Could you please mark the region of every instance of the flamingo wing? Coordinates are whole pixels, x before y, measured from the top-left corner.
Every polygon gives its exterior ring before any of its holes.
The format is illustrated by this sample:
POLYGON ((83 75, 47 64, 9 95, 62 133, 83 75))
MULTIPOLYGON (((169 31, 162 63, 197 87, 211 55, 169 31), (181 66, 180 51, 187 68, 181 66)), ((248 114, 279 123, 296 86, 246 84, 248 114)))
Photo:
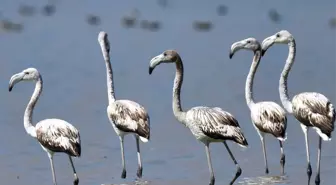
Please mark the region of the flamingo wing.
POLYGON ((198 125, 199 129, 207 136, 214 139, 225 140, 232 140, 246 147, 248 144, 240 128, 238 121, 229 113, 224 111, 218 107, 213 108, 207 107, 195 107, 187 112, 187 118, 189 122, 192 122, 196 125, 198 125))
POLYGON ((136 133, 140 136, 149 140, 150 136, 150 119, 148 114, 144 108, 142 106, 135 102, 127 100, 118 100, 113 104, 109 106, 108 110, 108 114, 110 118, 113 122, 117 128, 125 132, 131 132, 136 133))
POLYGON ((37 139, 43 147, 51 151, 56 152, 63 152, 73 156, 79 157, 81 154, 81 146, 80 135, 77 129, 69 123, 65 121, 57 119, 47 119, 39 122, 36 126, 36 131, 37 139))

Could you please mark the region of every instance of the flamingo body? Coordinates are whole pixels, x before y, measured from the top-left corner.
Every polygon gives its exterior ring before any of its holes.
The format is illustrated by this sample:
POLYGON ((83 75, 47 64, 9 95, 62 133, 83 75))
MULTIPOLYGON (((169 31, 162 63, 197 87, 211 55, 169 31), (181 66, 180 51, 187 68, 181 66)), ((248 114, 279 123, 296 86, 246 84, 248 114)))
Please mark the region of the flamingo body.
POLYGON ((37 139, 42 146, 52 152, 62 152, 75 157, 80 157, 81 153, 81 146, 80 135, 77 129, 69 123, 63 120, 57 119, 45 119, 36 124, 36 133, 37 139))
POLYGON ((282 141, 286 140, 286 133, 287 121, 286 114, 282 107, 279 105, 273 102, 267 101, 262 101, 264 102, 259 102, 253 105, 251 109, 251 118, 253 123, 257 129, 257 131, 261 132, 263 132, 259 134, 270 134, 282 141))
POLYGON ((248 144, 240 128, 238 121, 229 113, 225 111, 218 107, 213 108, 200 106, 199 107, 195 107, 186 112, 186 124, 187 126, 196 138, 198 140, 204 143, 217 142, 222 142, 228 140, 234 141, 242 146, 246 147, 248 144))
POLYGON ((133 133, 137 134, 143 142, 148 142, 150 138, 150 125, 149 127, 150 121, 149 117, 144 107, 133 101, 127 100, 118 100, 113 103, 107 107, 107 111, 108 117, 114 128, 116 133, 120 136, 120 135, 124 135, 128 134, 133 133))
POLYGON ((312 127, 316 130, 320 137, 324 140, 331 140, 331 135, 334 129, 335 115, 336 115, 334 107, 331 103, 328 98, 323 95, 319 93, 313 92, 304 92, 297 95, 293 97, 292 102, 293 114, 298 121, 302 124, 308 127, 312 127))

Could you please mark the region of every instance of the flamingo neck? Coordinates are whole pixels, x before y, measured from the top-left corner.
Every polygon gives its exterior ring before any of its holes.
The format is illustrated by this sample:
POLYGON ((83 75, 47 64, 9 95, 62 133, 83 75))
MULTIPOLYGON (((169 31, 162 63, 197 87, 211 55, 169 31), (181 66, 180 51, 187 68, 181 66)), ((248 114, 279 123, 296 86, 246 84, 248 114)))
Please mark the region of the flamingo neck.
POLYGON ((113 81, 113 72, 112 67, 110 61, 110 57, 107 57, 105 60, 106 67, 107 81, 108 97, 109 105, 110 105, 114 102, 115 102, 114 84, 113 81))
POLYGON ((176 117, 178 121, 184 124, 185 112, 183 112, 181 105, 180 97, 182 82, 183 84, 183 74, 184 72, 182 60, 179 56, 176 62, 176 72, 174 81, 173 92, 173 106, 172 104, 174 116, 176 117))
POLYGON ((102 52, 106 67, 107 86, 108 96, 109 105, 110 105, 114 102, 115 102, 114 84, 113 81, 113 73, 112 66, 110 60, 109 46, 108 39, 107 41, 103 41, 99 43, 101 47, 102 52))
POLYGON ((42 92, 43 85, 43 81, 41 75, 40 75, 36 83, 34 91, 32 96, 26 108, 24 115, 24 126, 27 133, 33 137, 36 137, 36 132, 35 128, 32 124, 33 111, 36 104, 42 92))
POLYGON ((250 70, 247 77, 245 87, 245 96, 246 102, 250 110, 255 103, 253 97, 253 84, 254 78, 257 68, 258 68, 261 57, 261 52, 262 51, 258 50, 256 51, 255 51, 252 63, 250 69, 250 70))
POLYGON ((290 71, 293 64, 294 64, 296 53, 296 44, 294 38, 290 41, 288 45, 289 47, 289 53, 287 58, 286 63, 281 74, 279 82, 279 92, 281 101, 284 107, 287 111, 287 112, 291 113, 293 112, 292 107, 292 103, 289 97, 288 93, 287 84, 287 80, 289 72, 290 71))

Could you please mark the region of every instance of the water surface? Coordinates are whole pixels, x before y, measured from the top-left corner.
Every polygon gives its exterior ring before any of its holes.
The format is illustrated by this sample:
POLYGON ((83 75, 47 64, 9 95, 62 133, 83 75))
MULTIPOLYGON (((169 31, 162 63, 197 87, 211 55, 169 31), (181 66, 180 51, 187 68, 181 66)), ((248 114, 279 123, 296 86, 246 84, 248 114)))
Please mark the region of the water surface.
MULTIPOLYGON (((127 137, 125 143, 127 174, 127 180, 120 179, 121 167, 119 141, 106 116, 107 97, 105 67, 97 40, 98 32, 103 30, 109 33, 114 74, 116 95, 118 99, 131 99, 140 103, 147 109, 151 117, 151 142, 141 145, 144 169, 143 184, 168 185, 203 185, 208 183, 209 175, 204 146, 195 140, 190 131, 176 121, 171 111, 171 91, 175 69, 173 65, 163 65, 158 67, 150 77, 148 73, 148 66, 150 58, 167 49, 175 49, 180 52, 185 68, 185 78, 182 90, 182 105, 185 110, 197 105, 220 106, 237 117, 251 147, 243 150, 233 143, 229 144, 244 172, 236 184, 286 184, 297 185, 306 184, 306 155, 303 134, 299 125, 292 116, 288 115, 288 139, 285 144, 286 160, 286 178, 280 177, 280 151, 277 140, 271 137, 266 140, 270 172, 268 176, 264 175, 263 158, 259 136, 251 123, 249 110, 245 103, 244 92, 245 79, 252 59, 252 52, 240 52, 230 61, 228 57, 229 48, 233 42, 249 37, 254 37, 260 40, 282 29, 287 29, 295 36, 297 43, 297 58, 289 77, 289 93, 291 97, 299 92, 316 91, 324 93, 335 105, 336 101, 335 90, 335 30, 328 27, 328 20, 335 15, 335 1, 331 0, 320 2, 311 0, 271 2, 264 0, 225 2, 229 9, 227 16, 217 16, 216 7, 224 2, 218 0, 209 2, 199 0, 169 1, 164 9, 154 1, 88 1, 56 1, 56 11, 54 15, 46 17, 39 12, 31 17, 22 17, 17 12, 20 1, 4 0, 0 3, 1 17, 25 24, 22 33, 10 33, 0 32, 0 98, 3 106, 0 106, 0 143, 2 147, 0 151, 0 177, 2 184, 30 185, 39 184, 51 184, 52 180, 49 162, 46 154, 35 141, 27 135, 23 127, 23 112, 33 90, 33 83, 20 83, 8 94, 8 82, 11 75, 28 67, 35 67, 39 69, 44 79, 44 92, 37 105, 34 115, 34 122, 47 118, 57 117, 68 121, 80 130, 82 142, 82 157, 74 161, 82 185, 105 184, 135 184, 137 162, 134 137, 127 137), (120 22, 121 18, 136 7, 141 13, 140 20, 159 20, 162 25, 159 31, 151 32, 140 29, 139 23, 134 29, 125 29, 120 22), (212 21, 213 29, 208 32, 196 32, 192 26, 193 20, 212 21), (89 13, 101 17, 101 24, 97 26, 88 25, 85 18, 89 13), (274 7, 281 15, 281 22, 275 23, 269 20, 268 11, 274 7)), ((255 101, 271 100, 279 103, 278 88, 278 79, 286 58, 288 49, 285 45, 273 47, 263 59, 255 79, 255 101)), ((235 167, 222 144, 212 144, 211 151, 217 184, 228 184, 235 172, 235 167)), ((321 178, 323 185, 335 184, 336 162, 335 147, 336 141, 323 142, 321 178)), ((58 154, 54 157, 57 180, 59 184, 71 184, 73 176, 66 155, 58 154)), ((316 132, 310 131, 310 147, 313 172, 312 184, 316 173, 317 137, 316 132)), ((45 1, 36 0, 29 3, 40 10, 45 5, 45 1)))

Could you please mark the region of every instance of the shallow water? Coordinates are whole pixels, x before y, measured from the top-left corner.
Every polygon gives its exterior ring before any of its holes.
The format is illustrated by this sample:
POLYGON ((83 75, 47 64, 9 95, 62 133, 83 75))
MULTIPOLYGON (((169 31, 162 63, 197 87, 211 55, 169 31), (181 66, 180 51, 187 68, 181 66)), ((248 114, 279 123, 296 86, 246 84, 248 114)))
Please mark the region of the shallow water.
MULTIPOLYGON (((171 92, 174 69, 174 65, 163 65, 158 67, 150 77, 148 73, 149 59, 167 49, 173 48, 179 51, 184 61, 185 77, 181 98, 184 110, 199 105, 218 106, 232 113, 238 119, 250 145, 248 149, 242 149, 233 143, 229 144, 243 171, 236 184, 286 184, 297 185, 306 184, 306 156, 303 134, 298 123, 292 116, 288 115, 288 139, 285 144, 286 160, 286 178, 280 178, 280 151, 277 140, 269 136, 266 141, 270 174, 264 175, 263 158, 259 137, 251 123, 248 109, 244 99, 244 90, 245 80, 252 57, 251 52, 240 52, 230 61, 228 57, 229 48, 233 42, 252 36, 260 40, 282 29, 286 29, 293 33, 297 41, 297 58, 289 77, 289 90, 290 96, 306 91, 316 91, 324 93, 335 105, 336 101, 335 90, 335 30, 328 27, 328 20, 335 15, 335 1, 329 0, 320 3, 312 0, 290 1, 282 1, 276 4, 263 0, 225 3, 229 7, 227 16, 217 16, 216 7, 223 1, 184 1, 170 0, 165 8, 159 6, 153 1, 78 1, 56 1, 56 11, 53 16, 45 17, 40 12, 31 17, 21 17, 17 12, 19 3, 9 0, 0 1, 1 18, 7 18, 24 24, 24 30, 21 34, 0 32, 0 98, 3 106, 0 107, 0 143, 2 147, 0 151, 0 177, 2 184, 30 185, 39 184, 51 184, 52 180, 49 163, 47 156, 37 143, 25 133, 22 122, 23 112, 33 89, 33 83, 20 83, 8 94, 8 82, 11 75, 24 69, 33 66, 39 69, 44 79, 44 91, 34 113, 34 122, 47 118, 55 117, 67 120, 80 130, 82 142, 82 157, 74 161, 82 185, 103 184, 135 184, 137 162, 134 137, 127 137, 125 143, 127 174, 127 180, 120 179, 121 167, 119 141, 106 116, 107 105, 105 68, 97 40, 98 32, 103 30, 109 33, 117 99, 133 99, 146 107, 151 117, 151 142, 141 145, 144 170, 144 177, 140 184, 171 185, 203 185, 208 183, 209 175, 204 146, 195 140, 188 129, 178 123, 172 115, 171 104, 171 92), (126 29, 121 26, 120 19, 131 10, 136 7, 141 13, 140 19, 157 20, 161 21, 163 27, 157 32, 151 32, 140 29, 139 23, 134 29, 126 29), (196 32, 192 26, 194 20, 212 21, 214 28, 208 32, 196 32), (280 23, 270 22, 267 11, 274 7, 283 16, 280 23), (101 17, 101 25, 93 26, 86 23, 86 17, 89 13, 101 17)), ((254 89, 256 101, 271 100, 279 103, 278 90, 278 79, 287 54, 287 46, 274 46, 263 59, 256 76, 254 89)), ((228 184, 235 173, 235 167, 222 144, 214 144, 210 147, 217 184, 228 184)), ((323 185, 331 185, 335 183, 336 159, 335 151, 336 141, 323 142, 321 180, 323 185)), ((72 172, 66 156, 58 153, 54 158, 57 179, 59 184, 72 184, 72 172)), ((316 132, 310 131, 310 147, 313 172, 312 185, 316 174, 317 142, 316 132)), ((30 4, 40 9, 46 1, 36 0, 30 4)))

